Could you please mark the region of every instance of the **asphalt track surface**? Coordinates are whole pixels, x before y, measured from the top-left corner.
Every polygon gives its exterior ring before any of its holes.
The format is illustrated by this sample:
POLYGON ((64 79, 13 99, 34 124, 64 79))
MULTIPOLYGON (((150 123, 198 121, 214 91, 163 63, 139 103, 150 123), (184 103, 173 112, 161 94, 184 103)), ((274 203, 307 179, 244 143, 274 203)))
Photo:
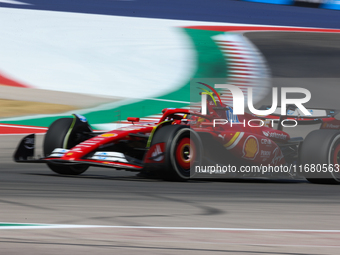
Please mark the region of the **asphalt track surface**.
MULTIPOLYGON (((0 230, 0 245, 2 254, 93 254, 264 254, 338 254, 340 232, 318 232, 318 230, 339 230, 338 212, 340 208, 339 201, 339 185, 314 185, 302 180, 283 179, 259 180, 254 179, 221 181, 191 181, 187 183, 174 183, 136 177, 133 173, 97 168, 91 168, 81 176, 70 177, 57 175, 49 171, 45 165, 34 164, 30 165, 12 163, 11 154, 21 136, 1 136, 0 141, 1 173, 0 186, 0 213, 2 222, 38 223, 119 226, 138 226, 161 227, 156 229, 84 228, 15 230, 15 229, 0 230), (228 228, 218 230, 210 228, 228 228), (170 229, 176 226, 180 229, 170 229), (243 228, 234 230, 229 228, 243 228)), ((42 142, 42 136, 38 136, 38 142, 42 142)))
MULTIPOLYGON (((275 178, 269 180, 257 179, 220 181, 191 181, 187 183, 175 183, 137 177, 132 173, 96 168, 91 168, 81 176, 69 177, 56 175, 49 171, 45 165, 34 164, 30 165, 12 163, 11 156, 21 136, 0 136, 0 213, 2 222, 121 226, 131 226, 131 228, 74 228, 60 229, 0 230, 0 246, 2 254, 167 254, 338 254, 340 233, 321 230, 340 230, 338 217, 340 185, 313 185, 301 179, 275 178), (145 229, 137 228, 138 226, 161 227, 145 229)), ((340 55, 339 37, 301 37, 286 33, 254 33, 248 35, 264 54, 271 68, 274 79, 274 86, 301 86, 312 90, 312 95, 318 95, 312 103, 325 107, 336 108, 338 104, 339 53, 340 55)), ((335 11, 308 9, 306 15, 317 11, 331 13, 335 11)), ((312 22, 330 22, 312 20, 312 22)), ((43 139, 39 135, 38 142, 43 139)))

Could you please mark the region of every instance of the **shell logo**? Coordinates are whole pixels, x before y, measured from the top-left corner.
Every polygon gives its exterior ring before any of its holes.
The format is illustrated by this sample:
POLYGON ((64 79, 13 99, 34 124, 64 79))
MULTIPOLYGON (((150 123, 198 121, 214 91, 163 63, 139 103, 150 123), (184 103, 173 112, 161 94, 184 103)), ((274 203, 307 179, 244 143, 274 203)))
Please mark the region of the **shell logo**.
POLYGON ((118 135, 116 134, 108 133, 106 134, 102 134, 101 137, 106 137, 104 138, 110 137, 114 137, 118 135))
POLYGON ((244 144, 243 149, 243 156, 241 157, 252 160, 255 159, 256 155, 257 155, 259 150, 259 146, 257 138, 255 136, 249 135, 251 136, 248 136, 244 144))

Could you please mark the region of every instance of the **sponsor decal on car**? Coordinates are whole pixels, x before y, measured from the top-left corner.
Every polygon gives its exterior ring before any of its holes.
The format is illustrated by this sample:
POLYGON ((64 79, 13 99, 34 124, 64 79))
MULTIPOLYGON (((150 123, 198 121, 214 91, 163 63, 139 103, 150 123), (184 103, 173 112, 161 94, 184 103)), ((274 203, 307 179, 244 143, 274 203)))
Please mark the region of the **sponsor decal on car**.
POLYGON ((164 162, 165 156, 164 157, 165 151, 165 143, 158 143, 152 146, 151 147, 146 156, 145 162, 148 163, 156 163, 154 162, 160 163, 164 162))
POLYGON ((281 161, 284 157, 282 153, 282 152, 278 146, 273 152, 273 156, 274 155, 272 160, 271 163, 271 164, 276 165, 281 161))
POLYGON ((266 145, 271 145, 272 143, 270 139, 266 139, 265 138, 261 139, 261 144, 266 145))
POLYGON ((221 135, 223 134, 219 134, 218 137, 222 139, 224 142, 226 134, 221 135))
POLYGON ((157 144, 151 154, 151 156, 153 159, 153 160, 158 162, 159 161, 163 160, 164 158, 164 154, 160 145, 161 144, 157 144))
POLYGON ((120 152, 109 152, 111 151, 106 152, 98 151, 100 152, 96 152, 90 159, 102 161, 107 161, 118 162, 127 163, 128 161, 126 159, 124 154, 120 152))
POLYGON ((261 150, 260 154, 262 158, 263 157, 269 157, 271 155, 271 151, 267 151, 261 150))
POLYGON ((284 140, 288 139, 287 138, 287 135, 281 133, 273 132, 266 131, 262 131, 264 135, 264 136, 268 137, 273 138, 284 140))
POLYGON ((258 141, 256 137, 252 135, 251 135, 249 136, 248 136, 244 143, 243 150, 243 155, 242 157, 250 160, 254 160, 258 153, 259 147, 258 141))
POLYGON ((329 129, 340 129, 340 125, 335 125, 331 123, 327 123, 327 122, 323 124, 322 127, 322 128, 329 129))
POLYGON ((71 150, 60 148, 55 148, 52 152, 48 157, 62 157, 70 151, 71 150))
POLYGON ((114 137, 118 135, 114 133, 105 133, 107 134, 102 134, 101 137, 106 137, 104 138, 110 137, 114 137))

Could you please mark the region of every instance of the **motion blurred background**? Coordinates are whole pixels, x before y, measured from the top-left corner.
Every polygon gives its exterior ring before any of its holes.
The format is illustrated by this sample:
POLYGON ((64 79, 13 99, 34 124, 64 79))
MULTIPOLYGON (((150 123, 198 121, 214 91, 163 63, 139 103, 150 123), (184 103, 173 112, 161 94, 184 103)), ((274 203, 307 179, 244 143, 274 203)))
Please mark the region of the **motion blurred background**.
MULTIPOLYGON (((44 133, 52 120, 75 113, 85 115, 95 129, 110 129, 122 124, 128 115, 154 121, 164 107, 186 107, 190 100, 190 79, 195 78, 211 78, 242 79, 251 72, 255 79, 266 77, 267 82, 262 84, 267 92, 259 93, 258 104, 271 104, 270 87, 295 86, 310 89, 312 97, 307 106, 339 109, 340 25, 339 11, 322 4, 313 4, 307 7, 297 2, 260 3, 229 0, 111 0, 55 1, 33 0, 0 0, 0 216, 0 247, 4 254, 34 254, 87 253, 106 254, 114 252, 121 254, 208 254, 214 253, 241 254, 339 254, 339 187, 309 184, 303 180, 282 179, 264 180, 194 181, 187 183, 170 183, 136 177, 134 173, 92 168, 82 176, 72 177, 58 176, 48 171, 46 166, 13 164, 11 157, 22 134, 33 132, 44 133), (238 52, 232 47, 222 49, 217 42, 223 40, 236 43, 244 51, 241 58, 249 62, 248 70, 237 73, 231 64, 238 52), (110 226, 112 228, 98 228, 93 225, 110 226), (281 26, 287 27, 285 32, 279 32, 281 26), (301 27, 294 31, 290 26, 301 27)), ((334 1, 328 3, 335 9, 339 5, 334 1)), ((303 136, 308 130, 297 131, 303 136)), ((43 136, 38 136, 38 142, 42 142, 43 136)))
POLYGON ((245 24, 316 27, 323 28, 336 28, 340 27, 338 12, 323 9, 233 1, 147 1, 85 1, 80 4, 65 1, 51 2, 33 0, 23 1, 0 1, 1 18, 0 65, 0 123, 47 127, 57 118, 75 113, 84 114, 96 129, 109 129, 115 127, 114 123, 123 121, 132 114, 136 117, 157 118, 162 109, 168 107, 186 107, 190 99, 190 78, 230 78, 241 73, 232 73, 232 57, 239 49, 230 47, 226 51, 219 46, 214 36, 224 36, 227 40, 238 41, 242 47, 249 50, 242 57, 251 59, 252 65, 241 74, 255 80, 267 72, 268 82, 258 85, 268 88, 260 92, 257 100, 259 104, 270 103, 270 86, 295 86, 304 87, 312 91, 312 99, 307 106, 337 108, 337 93, 328 93, 324 86, 334 91, 337 82, 339 61, 339 40, 338 31, 334 30, 330 33, 274 32, 237 32, 211 28, 215 26, 232 26, 245 24), (257 73, 250 73, 254 66, 258 68, 257 73), (244 42, 244 35, 251 41, 244 42), (260 68, 263 61, 265 66, 260 68))

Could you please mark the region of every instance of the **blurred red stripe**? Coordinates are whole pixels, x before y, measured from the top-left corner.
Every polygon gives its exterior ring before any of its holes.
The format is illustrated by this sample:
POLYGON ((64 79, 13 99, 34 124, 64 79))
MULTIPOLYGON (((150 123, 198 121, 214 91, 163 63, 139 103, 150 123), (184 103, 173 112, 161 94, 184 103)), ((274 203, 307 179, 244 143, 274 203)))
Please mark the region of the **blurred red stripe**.
POLYGON ((21 134, 38 133, 45 133, 47 130, 47 128, 42 127, 38 127, 26 126, 16 125, 0 124, 0 135, 2 135, 7 134, 5 135, 14 134, 21 134))
POLYGON ((5 75, 0 74, 0 85, 11 86, 15 87, 19 87, 30 88, 30 86, 20 83, 9 78, 4 76, 5 75))

